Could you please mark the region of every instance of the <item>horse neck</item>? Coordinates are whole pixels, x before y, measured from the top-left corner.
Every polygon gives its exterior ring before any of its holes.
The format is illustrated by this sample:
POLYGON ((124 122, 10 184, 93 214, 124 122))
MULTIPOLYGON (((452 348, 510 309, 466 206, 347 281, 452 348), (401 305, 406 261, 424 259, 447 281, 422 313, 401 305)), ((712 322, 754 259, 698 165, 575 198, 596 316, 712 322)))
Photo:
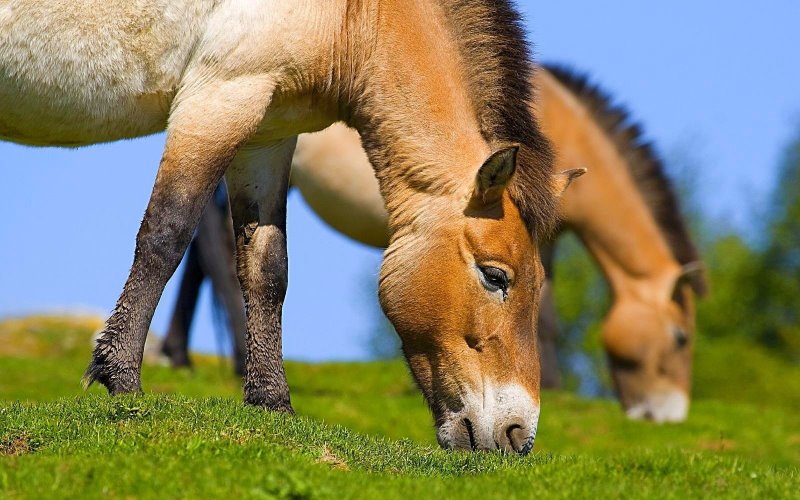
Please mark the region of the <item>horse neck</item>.
POLYGON ((468 82, 458 48, 439 2, 431 0, 380 0, 380 8, 375 21, 375 34, 368 63, 361 67, 358 81, 353 84, 361 89, 351 107, 350 123, 361 133, 362 143, 376 172, 389 216, 389 232, 394 235, 414 221, 420 210, 435 197, 446 195, 466 196, 465 190, 472 187, 472 179, 481 163, 490 153, 490 147, 482 135, 472 102, 468 82))
POLYGON ((565 224, 576 232, 599 265, 610 284, 615 297, 651 298, 667 290, 680 271, 680 267, 634 181, 624 160, 618 149, 579 101, 566 89, 544 71, 539 71, 537 84, 540 90, 539 116, 546 134, 558 146, 556 170, 585 167, 590 171, 585 180, 576 181, 563 195, 561 206, 565 224))

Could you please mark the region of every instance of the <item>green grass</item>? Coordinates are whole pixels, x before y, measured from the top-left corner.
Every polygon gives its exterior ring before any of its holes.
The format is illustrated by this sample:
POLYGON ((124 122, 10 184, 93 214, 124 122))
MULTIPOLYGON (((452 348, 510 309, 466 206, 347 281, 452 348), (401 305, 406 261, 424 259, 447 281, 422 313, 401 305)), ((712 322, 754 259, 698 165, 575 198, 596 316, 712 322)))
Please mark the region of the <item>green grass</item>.
POLYGON ((763 496, 771 498, 796 496, 800 488, 800 424, 797 387, 800 370, 744 345, 701 345, 698 353, 697 394, 689 421, 681 425, 658 425, 626 421, 614 402, 582 399, 566 393, 546 392, 535 453, 527 457, 486 453, 445 452, 437 448, 429 414, 401 362, 319 364, 288 363, 287 370, 297 417, 277 415, 242 405, 240 383, 214 358, 201 358, 193 372, 146 365, 143 377, 148 396, 109 398, 97 387, 84 394, 78 382, 88 357, 88 337, 94 326, 77 321, 38 319, 31 321, 0 323, 0 497, 152 496, 201 497, 228 495, 310 497, 576 497, 597 496, 632 497, 763 496))

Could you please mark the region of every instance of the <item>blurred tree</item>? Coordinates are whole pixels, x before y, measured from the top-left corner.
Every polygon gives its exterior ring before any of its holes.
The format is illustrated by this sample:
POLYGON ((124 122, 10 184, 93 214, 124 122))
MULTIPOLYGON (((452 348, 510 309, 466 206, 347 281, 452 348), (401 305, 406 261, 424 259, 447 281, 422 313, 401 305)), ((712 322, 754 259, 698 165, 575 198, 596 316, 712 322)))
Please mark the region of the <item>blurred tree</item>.
POLYGON ((699 334, 710 338, 720 338, 734 335, 754 339, 764 327, 762 315, 758 314, 756 307, 762 287, 757 283, 763 278, 759 254, 753 249, 736 233, 728 233, 705 245, 702 256, 706 265, 712 292, 698 303, 697 322, 699 334))
POLYGON ((564 373, 564 386, 585 395, 597 396, 611 394, 610 381, 605 375, 605 356, 602 349, 600 334, 600 323, 610 304, 610 299, 608 287, 604 279, 578 238, 571 233, 565 233, 557 240, 553 291, 561 329, 557 344, 559 361, 564 373))
POLYGON ((795 360, 800 360, 800 127, 796 137, 786 149, 772 198, 773 202, 763 227, 764 233, 751 238, 760 244, 750 245, 740 236, 732 232, 705 239, 704 257, 709 270, 712 293, 698 305, 698 328, 701 334, 710 337, 740 336, 774 349, 795 360))
POLYGON ((773 196, 773 204, 771 208, 768 245, 762 257, 762 265, 763 279, 759 282, 763 288, 759 296, 760 300, 757 305, 766 319, 766 326, 759 337, 760 341, 766 345, 784 350, 795 359, 800 360, 800 125, 796 136, 786 149, 773 196))

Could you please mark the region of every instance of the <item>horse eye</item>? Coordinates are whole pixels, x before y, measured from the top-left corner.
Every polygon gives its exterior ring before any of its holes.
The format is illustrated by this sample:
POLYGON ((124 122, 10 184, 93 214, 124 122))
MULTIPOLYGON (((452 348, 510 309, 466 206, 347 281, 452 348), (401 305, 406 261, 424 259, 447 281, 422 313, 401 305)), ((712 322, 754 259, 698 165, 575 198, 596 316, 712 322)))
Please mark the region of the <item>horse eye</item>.
POLYGON ((492 292, 502 291, 504 296, 506 295, 509 283, 509 280, 506 272, 499 268, 488 266, 480 266, 479 268, 481 272, 483 286, 489 291, 492 292))
POLYGON ((677 348, 684 348, 688 344, 689 340, 688 335, 683 329, 679 328, 675 328, 673 334, 674 332, 675 341, 677 348))

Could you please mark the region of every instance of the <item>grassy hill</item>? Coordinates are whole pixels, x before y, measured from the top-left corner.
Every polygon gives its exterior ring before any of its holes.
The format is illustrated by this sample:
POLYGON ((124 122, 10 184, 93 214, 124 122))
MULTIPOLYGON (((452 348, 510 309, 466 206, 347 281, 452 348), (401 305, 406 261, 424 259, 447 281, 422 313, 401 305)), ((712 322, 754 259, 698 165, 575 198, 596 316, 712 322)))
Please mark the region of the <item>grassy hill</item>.
POLYGON ((614 402, 582 399, 562 392, 543 393, 541 422, 534 454, 527 457, 482 453, 444 452, 436 446, 430 417, 402 362, 310 364, 290 363, 287 368, 297 418, 275 415, 242 405, 240 382, 229 374, 231 368, 213 357, 199 357, 195 371, 176 371, 148 364, 143 373, 146 397, 108 398, 99 387, 84 393, 78 382, 88 359, 90 337, 97 321, 74 318, 32 318, 0 322, 0 496, 163 496, 188 497, 230 495, 265 497, 573 497, 577 496, 678 497, 694 496, 793 497, 800 491, 800 369, 746 344, 698 345, 695 400, 689 421, 679 426, 626 421, 614 402))

